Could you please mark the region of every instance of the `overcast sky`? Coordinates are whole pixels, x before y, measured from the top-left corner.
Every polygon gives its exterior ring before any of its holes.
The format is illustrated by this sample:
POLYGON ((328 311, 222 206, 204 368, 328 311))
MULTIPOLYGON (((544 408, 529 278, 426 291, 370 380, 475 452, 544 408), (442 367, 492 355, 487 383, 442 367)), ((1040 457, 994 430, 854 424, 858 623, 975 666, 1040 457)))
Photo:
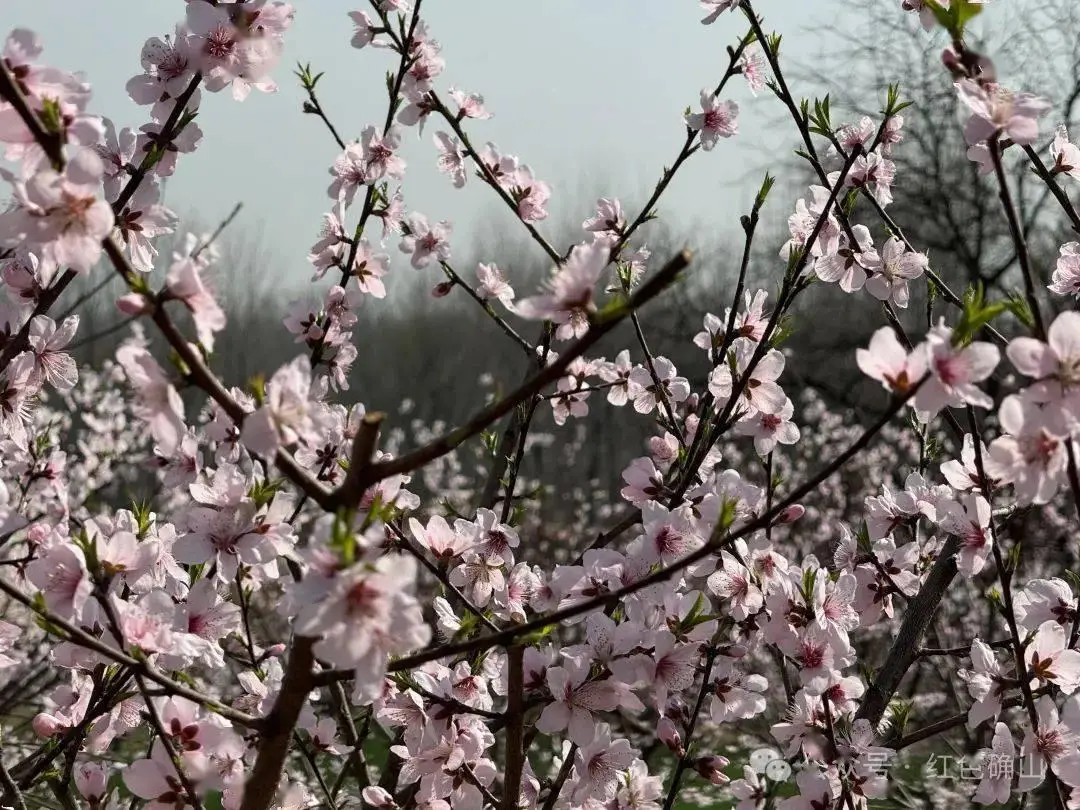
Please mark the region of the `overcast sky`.
MULTIPOLYGON (((448 64, 437 84, 484 94, 492 120, 467 122, 471 138, 477 145, 489 140, 523 160, 552 185, 551 223, 582 220, 598 194, 640 201, 683 142, 682 110, 697 103, 699 89, 716 84, 728 60, 725 50, 746 28, 741 14, 727 14, 713 26, 703 26, 695 0, 427 0, 424 14, 448 64)), ((367 6, 359 0, 295 0, 297 14, 275 77, 281 88, 275 95, 256 93, 240 104, 227 93, 205 94, 199 120, 206 137, 195 154, 182 157, 167 192, 167 204, 183 216, 196 211, 204 223, 215 224, 239 201, 245 206, 238 228, 262 223, 267 244, 290 281, 309 276, 305 256, 329 207, 327 169, 339 151, 320 121, 299 111, 304 95, 291 71, 299 60, 326 74, 320 85, 320 100, 347 141, 385 117, 384 73, 395 64, 389 51, 351 48, 350 10, 367 6)), ((111 117, 118 127, 145 124, 147 109, 134 106, 123 89, 127 78, 140 71, 138 55, 144 39, 169 33, 184 13, 184 2, 113 0, 4 0, 5 27, 30 27, 43 37, 46 63, 84 71, 94 90, 91 111, 111 117)), ((730 232, 747 205, 769 157, 795 145, 791 125, 777 127, 779 104, 767 91, 755 99, 740 79, 735 79, 729 97, 741 104, 740 135, 693 159, 679 175, 661 204, 661 215, 683 224, 693 221, 718 232, 730 232)), ((455 223, 455 239, 466 245, 470 234, 515 225, 509 213, 492 204, 492 192, 473 179, 462 192, 436 172, 432 136, 439 127, 432 120, 419 140, 415 130, 406 131, 406 207, 455 223)), ((784 57, 808 63, 825 42, 807 33, 828 7, 840 14, 850 4, 836 0, 763 0, 757 4, 768 28, 784 33, 784 57)), ((816 88, 795 83, 796 95, 810 95, 816 88)))

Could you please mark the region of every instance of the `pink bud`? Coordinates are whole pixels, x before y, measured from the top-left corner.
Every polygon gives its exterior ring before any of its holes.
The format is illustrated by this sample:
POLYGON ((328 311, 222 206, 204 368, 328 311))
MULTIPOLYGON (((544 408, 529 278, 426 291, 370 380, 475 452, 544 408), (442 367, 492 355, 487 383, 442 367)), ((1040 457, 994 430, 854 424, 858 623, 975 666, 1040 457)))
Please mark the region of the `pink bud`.
POLYGON ((51 737, 61 732, 65 728, 60 722, 50 715, 45 713, 40 713, 33 718, 32 725, 34 730, 40 737, 51 737))
POLYGON ((150 303, 146 297, 139 293, 128 293, 117 299, 116 304, 117 308, 122 312, 129 315, 136 316, 142 315, 148 313, 151 308, 150 303))
POLYGON ((657 738, 661 740, 675 755, 681 757, 684 752, 680 734, 674 722, 669 717, 663 716, 658 721, 656 732, 657 738))
POLYGON ((31 546, 40 546, 48 540, 52 532, 52 530, 48 524, 41 522, 32 525, 26 532, 26 539, 31 546))
POLYGON ((776 520, 776 524, 785 524, 793 522, 801 518, 805 513, 805 508, 799 504, 793 504, 783 510, 776 520))
POLYGON ((76 786, 80 794, 90 802, 100 801, 104 796, 107 789, 108 775, 106 769, 100 764, 92 762, 82 762, 74 770, 73 775, 76 786))
POLYGON ((694 764, 695 770, 704 778, 716 785, 723 785, 730 781, 728 777, 723 773, 722 769, 728 765, 729 761, 725 758, 718 755, 702 756, 696 760, 694 764))
POLYGON ((368 805, 377 808, 386 808, 390 809, 398 807, 393 798, 385 789, 375 786, 363 788, 362 795, 363 801, 368 805))
POLYGON ((286 651, 287 647, 283 642, 269 646, 266 650, 266 655, 269 657, 274 657, 281 656, 286 651))
POLYGON ((959 58, 955 51, 950 46, 943 51, 941 58, 943 65, 957 78, 966 76, 967 72, 961 63, 959 58))
POLYGON ((433 297, 439 298, 444 297, 450 293, 454 286, 452 282, 448 281, 436 285, 432 290, 433 297))

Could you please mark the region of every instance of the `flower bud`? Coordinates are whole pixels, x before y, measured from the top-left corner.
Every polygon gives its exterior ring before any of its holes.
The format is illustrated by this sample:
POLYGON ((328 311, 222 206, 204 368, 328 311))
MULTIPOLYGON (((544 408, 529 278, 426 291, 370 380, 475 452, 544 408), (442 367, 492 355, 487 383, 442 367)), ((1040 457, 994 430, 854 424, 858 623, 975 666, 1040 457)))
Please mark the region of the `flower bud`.
POLYGON ((101 764, 93 762, 82 762, 73 770, 73 776, 76 787, 81 795, 91 803, 98 803, 104 796, 107 789, 108 775, 106 769, 101 764))
POLYGON ((64 727, 56 718, 46 713, 40 713, 32 720, 32 726, 34 730, 39 736, 48 738, 60 733, 64 727))
POLYGON ((33 547, 40 546, 48 540, 52 532, 51 526, 44 522, 35 523, 26 530, 26 541, 33 547))
POLYGON ((799 504, 793 504, 782 511, 775 521, 776 525, 791 523, 803 517, 806 508, 799 504))
POLYGON ((453 282, 446 281, 436 285, 432 290, 432 296, 438 298, 444 297, 450 293, 454 286, 453 282))
POLYGON ((143 315, 149 312, 151 308, 150 303, 146 297, 139 293, 128 293, 117 299, 116 304, 117 308, 125 314, 135 316, 143 315))
POLYGON ((715 785, 723 785, 730 781, 728 777, 724 774, 722 769, 728 765, 729 761, 723 757, 718 755, 702 756, 694 761, 694 769, 704 778, 715 785))
POLYGON ((681 736, 674 722, 669 717, 663 716, 658 721, 656 732, 657 738, 662 742, 677 756, 682 757, 685 750, 682 743, 681 736))
POLYGON ((362 794, 363 801, 369 806, 377 808, 385 808, 392 810, 398 806, 393 799, 392 795, 382 788, 375 786, 371 786, 363 789, 362 794))

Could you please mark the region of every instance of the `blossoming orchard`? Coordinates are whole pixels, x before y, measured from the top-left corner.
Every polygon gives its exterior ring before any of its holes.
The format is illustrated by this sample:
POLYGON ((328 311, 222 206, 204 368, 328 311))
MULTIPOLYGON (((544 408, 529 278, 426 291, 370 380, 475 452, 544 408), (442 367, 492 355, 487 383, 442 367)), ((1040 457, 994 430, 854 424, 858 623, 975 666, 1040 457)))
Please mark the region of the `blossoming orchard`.
POLYGON ((693 806, 788 810, 981 804, 1080 808, 1080 576, 1068 569, 1080 532, 1080 313, 1080 241, 1062 243, 1055 267, 1039 267, 1021 205, 1033 182, 1078 234, 1080 152, 1041 95, 1009 84, 967 31, 984 6, 974 0, 891 0, 898 19, 947 43, 937 68, 952 85, 967 151, 954 160, 980 174, 1010 239, 1017 294, 950 287, 930 254, 889 215, 906 186, 894 160, 906 144, 904 87, 867 101, 877 115, 839 120, 835 102, 794 96, 767 0, 707 0, 678 10, 690 25, 739 20, 746 33, 715 46, 727 64, 669 123, 677 149, 640 209, 607 196, 583 217, 576 244, 554 244, 544 231, 553 188, 525 163, 489 142, 483 88, 455 89, 423 9, 436 0, 376 0, 341 21, 360 69, 387 76, 385 106, 355 140, 338 130, 310 67, 289 77, 278 61, 296 11, 285 2, 186 0, 173 32, 149 32, 126 92, 145 114, 127 125, 104 117, 84 76, 49 67, 48 43, 24 28, 8 33, 0 66, 0 170, 11 200, 0 217, 0 797, 6 808, 248 810, 361 807, 424 810, 651 810, 693 806), (252 379, 226 381, 215 367, 228 315, 209 279, 226 272, 215 233, 185 235, 160 188, 214 132, 196 123, 202 105, 263 104, 281 81, 300 81, 309 118, 335 143, 324 212, 312 211, 310 263, 322 305, 282 304, 279 323, 295 338, 294 360, 252 379), (421 275, 439 298, 454 293, 520 355, 519 386, 478 398, 470 418, 406 442, 348 381, 366 312, 381 305, 389 273, 421 275), (746 134, 736 99, 784 114, 812 182, 799 200, 781 201, 769 174, 744 204, 742 253, 731 257, 733 293, 679 338, 698 349, 695 369, 654 353, 639 313, 695 273, 690 251, 652 256, 645 245, 663 193, 683 167, 716 159, 746 134), (558 555, 539 544, 543 515, 520 470, 531 433, 543 417, 565 432, 590 412, 628 408, 654 432, 642 456, 621 458, 622 490, 599 519, 562 532, 558 555), (803 360, 783 339, 807 289, 874 301, 881 327, 847 361, 880 387, 878 411, 825 453, 784 388, 803 360), (402 143, 419 137, 451 186, 484 185, 552 270, 541 288, 499 266, 499 255, 468 268, 455 262, 454 222, 403 192, 402 143), (79 368, 71 352, 80 330, 70 287, 84 276, 124 281, 115 305, 132 323, 113 361, 79 368), (755 237, 765 205, 789 211, 790 240, 768 246, 761 290, 751 281, 755 237), (842 470, 862 468, 857 521, 814 505, 842 470), (467 451, 480 461, 481 485, 451 493, 443 465, 467 451), (1031 514, 1066 537, 1072 556, 1049 553, 1048 538, 1016 529, 1031 514), (126 502, 100 494, 133 477, 154 479, 154 497, 126 502), (885 468, 881 449, 904 442, 914 454, 885 468), (158 238, 176 235, 160 279, 158 238), (802 444, 814 461, 785 476, 802 444))

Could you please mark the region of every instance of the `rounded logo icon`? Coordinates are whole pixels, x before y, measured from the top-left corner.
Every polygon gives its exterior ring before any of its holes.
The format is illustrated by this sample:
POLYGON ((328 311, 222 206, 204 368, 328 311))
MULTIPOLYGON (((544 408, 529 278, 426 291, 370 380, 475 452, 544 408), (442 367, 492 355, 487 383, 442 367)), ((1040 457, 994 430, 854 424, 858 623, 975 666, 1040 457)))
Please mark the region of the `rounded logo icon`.
POLYGON ((765 767, 765 774, 767 778, 775 782, 783 782, 790 778, 792 771, 790 764, 782 758, 771 760, 765 767))
POLYGON ((774 761, 781 760, 781 755, 777 750, 769 748, 756 749, 751 754, 749 760, 750 767, 759 774, 766 773, 767 766, 774 761))

